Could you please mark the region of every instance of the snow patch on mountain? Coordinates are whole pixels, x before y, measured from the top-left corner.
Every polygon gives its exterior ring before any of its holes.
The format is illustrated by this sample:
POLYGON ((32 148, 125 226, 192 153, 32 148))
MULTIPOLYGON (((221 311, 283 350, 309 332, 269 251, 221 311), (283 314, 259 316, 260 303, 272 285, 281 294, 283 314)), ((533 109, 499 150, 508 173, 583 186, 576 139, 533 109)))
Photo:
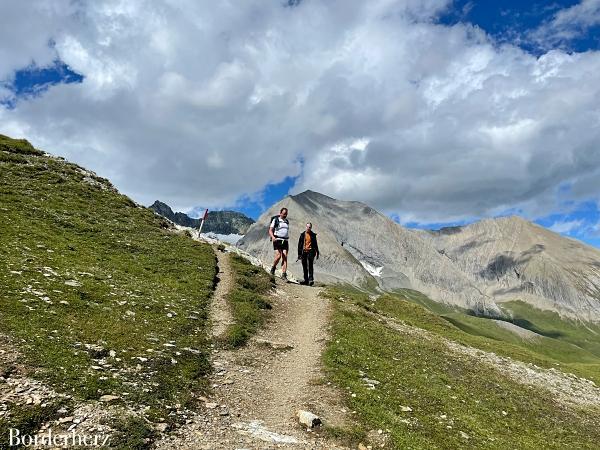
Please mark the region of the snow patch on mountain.
POLYGON ((383 266, 379 267, 376 267, 370 264, 365 261, 359 261, 360 263, 365 269, 370 274, 375 277, 377 277, 381 278, 382 274, 382 270, 385 268, 383 266))
POLYGON ((242 238, 245 236, 241 234, 229 234, 207 233, 202 233, 202 236, 208 238, 228 243, 234 245, 242 238))

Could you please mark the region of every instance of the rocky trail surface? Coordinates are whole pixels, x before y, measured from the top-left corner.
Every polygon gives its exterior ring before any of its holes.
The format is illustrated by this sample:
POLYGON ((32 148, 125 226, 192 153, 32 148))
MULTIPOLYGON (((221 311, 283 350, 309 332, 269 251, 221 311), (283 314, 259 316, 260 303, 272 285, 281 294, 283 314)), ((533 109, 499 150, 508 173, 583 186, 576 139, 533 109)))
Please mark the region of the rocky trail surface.
MULTIPOLYGON (((212 397, 205 399, 205 410, 193 418, 191 422, 157 443, 156 448, 203 449, 267 449, 271 448, 320 449, 346 448, 330 440, 319 427, 311 430, 299 424, 296 414, 300 410, 309 411, 319 416, 326 425, 341 425, 347 420, 345 411, 334 388, 323 381, 320 360, 327 337, 331 307, 328 300, 319 297, 320 288, 286 283, 278 279, 271 301, 273 308, 262 330, 244 348, 233 350, 213 349, 212 362, 214 370, 211 380, 212 397)), ((231 318, 225 298, 232 276, 224 254, 219 254, 219 286, 214 297, 212 314, 213 336, 217 337, 222 334, 231 318)))

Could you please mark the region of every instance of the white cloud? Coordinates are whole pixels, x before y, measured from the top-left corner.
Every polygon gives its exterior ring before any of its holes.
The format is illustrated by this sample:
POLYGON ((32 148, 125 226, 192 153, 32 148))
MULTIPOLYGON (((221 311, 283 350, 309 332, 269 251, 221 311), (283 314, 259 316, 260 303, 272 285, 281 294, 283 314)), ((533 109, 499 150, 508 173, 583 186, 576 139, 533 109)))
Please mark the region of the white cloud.
POLYGON ((600 0, 582 0, 580 3, 568 8, 558 11, 552 22, 555 26, 570 27, 577 27, 588 28, 600 24, 600 0))
POLYGON ((583 36, 589 29, 600 25, 600 0, 582 0, 581 2, 570 7, 559 10, 549 21, 530 33, 529 38, 536 42, 543 48, 551 48, 557 45, 568 45, 569 41, 583 36))
POLYGON ((9 85, 1 84, 0 82, 0 104, 4 103, 8 104, 12 102, 14 99, 14 94, 11 89, 9 85))
POLYGON ((361 200, 414 221, 458 220, 517 208, 530 215, 543 215, 557 209, 557 187, 566 183, 573 187, 565 196, 575 200, 597 197, 597 180, 600 173, 600 91, 600 53, 568 54, 556 49, 537 58, 511 45, 498 46, 480 30, 466 25, 441 26, 433 20, 450 2, 445 0, 413 1, 305 0, 292 9, 275 2, 141 1, 72 2, 55 0, 47 10, 44 2, 11 2, 0 5, 0 38, 5 38, 5 17, 13 17, 12 39, 0 57, 0 80, 35 59, 41 66, 57 56, 85 77, 84 83, 54 86, 39 97, 20 101, 12 111, 0 109, 0 132, 27 137, 41 148, 61 154, 112 179, 119 188, 140 202, 149 203, 158 198, 181 210, 193 205, 222 206, 289 176, 300 176, 296 191, 308 188, 341 198, 361 200))
POLYGON ((73 10, 69 0, 57 0, 22 2, 15 0, 2 1, 0 8, 0 80, 12 78, 15 70, 26 67, 35 62, 39 66, 46 66, 51 64, 56 57, 56 52, 49 44, 59 31, 60 25, 73 10))
POLYGON ((584 220, 574 220, 570 221, 558 221, 551 225, 549 229, 557 233, 568 234, 577 231, 581 229, 585 222, 584 220))

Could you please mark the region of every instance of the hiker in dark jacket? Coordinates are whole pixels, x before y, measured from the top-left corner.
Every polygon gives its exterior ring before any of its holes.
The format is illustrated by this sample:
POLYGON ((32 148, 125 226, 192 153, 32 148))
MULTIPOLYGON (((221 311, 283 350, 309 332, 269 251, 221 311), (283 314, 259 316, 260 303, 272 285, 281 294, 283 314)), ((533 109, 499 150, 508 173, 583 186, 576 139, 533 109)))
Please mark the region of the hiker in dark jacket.
POLYGON ((301 284, 312 286, 314 284, 313 269, 313 262, 315 257, 319 259, 319 252, 316 234, 312 230, 312 223, 307 223, 305 231, 301 233, 298 243, 298 259, 301 259, 303 268, 304 280, 301 284))

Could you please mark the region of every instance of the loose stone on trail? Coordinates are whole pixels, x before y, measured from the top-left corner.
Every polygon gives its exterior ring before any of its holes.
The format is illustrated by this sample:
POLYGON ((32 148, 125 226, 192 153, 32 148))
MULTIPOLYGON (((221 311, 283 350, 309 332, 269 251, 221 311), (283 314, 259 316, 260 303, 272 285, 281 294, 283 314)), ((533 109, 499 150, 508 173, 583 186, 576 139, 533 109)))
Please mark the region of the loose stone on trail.
POLYGON ((301 410, 297 412, 297 416, 300 424, 307 426, 309 428, 313 428, 322 425, 322 422, 320 418, 311 412, 301 410))

